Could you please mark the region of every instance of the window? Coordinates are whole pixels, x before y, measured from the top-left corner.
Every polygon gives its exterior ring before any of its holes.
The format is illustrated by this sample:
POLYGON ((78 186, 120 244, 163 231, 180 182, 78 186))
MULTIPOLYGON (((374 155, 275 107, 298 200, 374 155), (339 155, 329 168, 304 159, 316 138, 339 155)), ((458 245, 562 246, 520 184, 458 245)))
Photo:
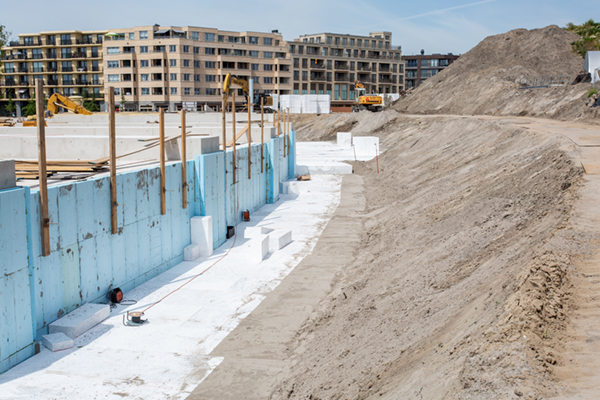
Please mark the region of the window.
POLYGON ((258 37, 253 36, 249 36, 249 44, 256 45, 258 45, 258 37))
POLYGON ((140 67, 144 68, 149 66, 149 64, 148 60, 140 60, 140 67))
POLYGON ((355 39, 351 38, 350 41, 350 46, 354 46, 355 44, 355 39))
POLYGON ((206 88, 205 91, 206 95, 215 95, 217 94, 217 90, 213 88, 206 88))
POLYGON ((109 60, 108 63, 107 67, 110 68, 119 68, 119 61, 113 60, 109 60))
POLYGON ((216 68, 215 62, 213 61, 205 61, 205 68, 211 69, 216 68))
POLYGON ((376 48, 376 43, 378 43, 374 40, 371 41, 371 46, 372 48, 376 48))
POLYGON ((171 73, 170 76, 170 81, 177 81, 177 74, 175 73, 171 73))
POLYGON ((431 67, 437 67, 438 65, 438 59, 432 59, 431 62, 431 67))
POLYGON ((171 95, 177 95, 177 87, 172 87, 170 91, 171 95))
POLYGON ((135 34, 134 32, 130 32, 129 34, 128 32, 128 36, 129 40, 135 40, 135 34))
POLYGON ((249 53, 250 57, 254 58, 258 58, 259 56, 259 52, 257 51, 251 51, 253 50, 249 51, 249 53))
POLYGON ((196 46, 194 46, 193 49, 193 54, 199 54, 199 51, 200 47, 196 46))
POLYGON ((340 43, 340 38, 338 37, 337 36, 334 40, 335 45, 338 45, 339 47, 340 43))
POLYGON ((194 60, 194 68, 200 68, 200 61, 198 60, 194 60))
POLYGON ((263 83, 268 84, 272 84, 273 82, 273 78, 271 77, 263 77, 263 83))
POLYGON ((148 53, 148 46, 140 46, 140 53, 148 53))
POLYGON ((169 45, 169 52, 176 52, 176 47, 178 46, 174 45, 169 45))
POLYGON ((192 40, 198 41, 199 39, 199 32, 192 32, 192 40))
POLYGON ((440 59, 439 62, 439 66, 448 66, 449 64, 449 59, 440 59))
POLYGON ((119 75, 117 74, 109 74, 108 77, 108 81, 111 82, 118 82, 119 80, 119 75))
POLYGON ((176 67, 177 65, 177 60, 175 59, 170 59, 170 67, 176 67))
POLYGON ((189 45, 183 45, 183 53, 189 53, 189 45))
POLYGON ((323 47, 322 49, 321 47, 321 55, 323 56, 327 56, 328 54, 328 49, 327 47, 323 47))
POLYGON ((225 42, 225 36, 223 35, 218 35, 217 41, 220 42, 225 42))
POLYGON ((205 81, 208 82, 216 82, 216 75, 205 75, 205 81))
POLYGON ((140 77, 140 81, 149 81, 149 74, 141 74, 140 77))
POLYGON ((291 53, 295 53, 296 46, 294 45, 290 45, 289 48, 289 52, 291 53))
POLYGON ((184 88, 184 95, 190 95, 190 88, 184 88))
POLYGON ((347 85, 342 85, 342 100, 347 100, 347 85))
POLYGON ((272 46, 273 44, 273 39, 271 38, 263 38, 263 44, 266 46, 272 46))
POLYGON ((273 53, 271 52, 263 52, 263 58, 273 58, 273 53))
POLYGON ((308 80, 308 72, 306 71, 302 71, 302 80, 308 80))
POLYGON ((421 67, 428 67, 429 65, 430 60, 425 59, 421 59, 421 67))
POLYGON ((190 79, 190 74, 183 74, 183 80, 185 81, 189 81, 190 79))
POLYGON ((263 70, 266 71, 273 71, 273 65, 265 64, 263 66, 263 70))
POLYGON ((214 42, 215 40, 215 34, 213 33, 205 33, 204 36, 204 40, 210 42, 214 42))
POLYGON ((150 93, 150 92, 149 88, 141 88, 141 94, 144 95, 149 95, 150 93))
POLYGON ((200 88, 194 88, 194 95, 199 96, 200 94, 200 88))
POLYGON ((293 74, 293 79, 297 81, 298 79, 299 81, 299 71, 294 71, 293 74))
POLYGON ((252 65, 251 63, 251 70, 256 71, 260 70, 259 69, 259 64, 257 64, 253 63, 252 65))
POLYGON ((215 48, 205 48, 205 55, 215 55, 215 48))
POLYGON ((120 88, 114 88, 114 95, 116 95, 116 96, 120 95, 120 88))
POLYGON ((140 40, 143 40, 148 39, 148 31, 141 31, 140 30, 139 35, 140 40))
POLYGON ((347 38, 342 38, 342 45, 345 46, 347 45, 347 38))
POLYGON ((407 60, 407 67, 417 67, 417 60, 407 60))
POLYGON ((339 90, 339 84, 335 84, 334 87, 334 100, 339 100, 340 95, 339 90))
POLYGON ((153 87, 152 90, 152 94, 155 95, 163 95, 163 91, 162 87, 153 87))
POLYGON ((194 81, 196 82, 200 82, 200 74, 194 74, 194 81))
POLYGON ((189 60, 185 59, 183 61, 183 67, 189 67, 190 65, 189 60))
POLYGON ((120 54, 120 48, 118 47, 108 47, 107 50, 107 54, 110 55, 120 54))
POLYGON ((304 58, 303 60, 302 58, 302 68, 308 68, 308 59, 304 58))
POLYGON ((327 40, 327 44, 332 44, 332 37, 327 37, 326 42, 327 40))

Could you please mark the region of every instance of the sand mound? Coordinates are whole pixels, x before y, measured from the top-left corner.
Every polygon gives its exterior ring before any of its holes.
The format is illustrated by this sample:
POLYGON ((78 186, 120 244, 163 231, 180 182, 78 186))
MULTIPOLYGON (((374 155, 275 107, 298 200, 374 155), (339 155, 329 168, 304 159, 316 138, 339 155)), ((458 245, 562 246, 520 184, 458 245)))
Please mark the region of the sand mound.
POLYGON ((590 84, 581 84, 550 88, 520 89, 519 81, 524 78, 546 75, 559 76, 569 75, 572 81, 583 68, 583 58, 572 52, 570 43, 577 39, 577 35, 553 25, 542 29, 527 30, 523 29, 514 30, 507 33, 489 37, 485 39, 439 74, 429 79, 412 94, 399 100, 394 106, 396 110, 406 113, 433 113, 479 115, 520 115, 541 116, 562 119, 573 119, 578 118, 593 119, 599 116, 597 109, 590 110, 585 105, 590 84))

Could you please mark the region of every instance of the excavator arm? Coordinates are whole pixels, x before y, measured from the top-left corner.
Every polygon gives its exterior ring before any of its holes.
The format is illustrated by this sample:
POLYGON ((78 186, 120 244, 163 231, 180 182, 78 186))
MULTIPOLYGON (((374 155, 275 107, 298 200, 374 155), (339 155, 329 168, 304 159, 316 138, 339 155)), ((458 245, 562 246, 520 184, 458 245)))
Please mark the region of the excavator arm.
POLYGON ((53 114, 58 114, 59 108, 63 108, 76 114, 92 115, 93 113, 64 96, 57 93, 54 93, 48 100, 48 104, 47 109, 53 114))
POLYGON ((228 73, 225 78, 223 88, 223 93, 228 96, 229 96, 230 86, 233 84, 241 87, 248 98, 249 96, 249 83, 245 80, 233 77, 230 73, 228 73))

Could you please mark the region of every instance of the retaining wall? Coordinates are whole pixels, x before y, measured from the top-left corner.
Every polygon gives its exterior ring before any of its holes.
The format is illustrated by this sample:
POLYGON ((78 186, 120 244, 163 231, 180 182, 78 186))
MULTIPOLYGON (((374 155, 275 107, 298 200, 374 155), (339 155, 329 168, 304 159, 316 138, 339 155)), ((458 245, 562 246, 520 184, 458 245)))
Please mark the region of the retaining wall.
POLYGON ((237 183, 233 183, 233 156, 231 150, 199 155, 187 163, 188 209, 182 209, 181 162, 168 163, 165 168, 167 215, 160 215, 160 169, 156 166, 117 174, 119 233, 111 234, 110 181, 108 176, 51 186, 48 190, 51 254, 44 258, 41 253, 39 190, 35 189, 17 188, 0 191, 0 374, 33 354, 35 342, 48 332, 48 324, 85 303, 106 301, 105 296, 110 289, 119 287, 125 292, 183 261, 183 248, 190 244, 189 218, 198 215, 213 216, 214 249, 224 243, 227 225, 238 225, 242 210, 255 211, 263 205, 278 201, 280 182, 294 177, 295 136, 292 131, 290 156, 283 156, 283 137, 275 138, 264 144, 264 169, 261 173, 260 144, 251 145, 252 174, 248 180, 248 146, 240 146, 237 152, 237 183))

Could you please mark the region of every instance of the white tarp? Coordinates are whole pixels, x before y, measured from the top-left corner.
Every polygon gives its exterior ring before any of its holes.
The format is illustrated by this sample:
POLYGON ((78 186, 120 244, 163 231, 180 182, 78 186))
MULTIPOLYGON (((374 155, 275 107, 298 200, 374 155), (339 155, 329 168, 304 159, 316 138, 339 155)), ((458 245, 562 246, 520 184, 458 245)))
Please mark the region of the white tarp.
POLYGON ((584 70, 590 73, 592 77, 592 83, 595 83, 600 80, 599 72, 600 70, 600 51, 587 51, 584 64, 584 70))
POLYGON ((326 114, 330 113, 330 95, 281 95, 280 97, 281 109, 289 109, 291 114, 326 114))

